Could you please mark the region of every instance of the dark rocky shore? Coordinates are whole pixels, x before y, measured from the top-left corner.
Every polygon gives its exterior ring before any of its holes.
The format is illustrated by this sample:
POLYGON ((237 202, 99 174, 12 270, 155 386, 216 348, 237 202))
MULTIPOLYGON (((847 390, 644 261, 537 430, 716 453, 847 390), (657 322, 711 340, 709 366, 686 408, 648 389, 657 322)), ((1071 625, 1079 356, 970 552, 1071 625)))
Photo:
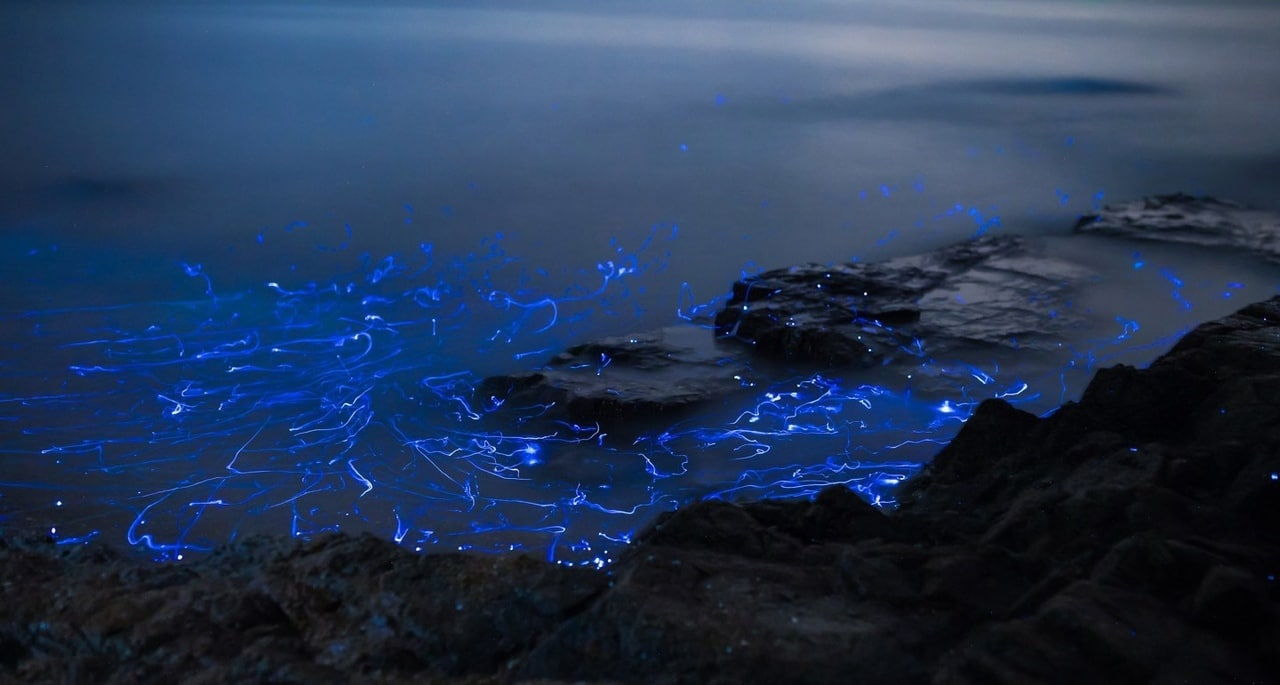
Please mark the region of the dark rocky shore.
MULTIPOLYGON (((518 682, 522 681, 943 683, 1280 682, 1280 385, 1280 296, 1196 328, 1147 369, 1116 366, 1101 370, 1081 398, 1042 420, 996 399, 983 403, 950 445, 900 491, 901 508, 887 515, 842 487, 825 490, 815 501, 698 502, 659 519, 605 572, 566 568, 523 557, 416 555, 374 537, 331 536, 308 542, 252 537, 190 563, 156 565, 98 546, 58 546, 43 540, 0 540, 0 682, 518 682)), ((872 321, 904 330, 928 315, 863 305, 846 327, 872 321)))

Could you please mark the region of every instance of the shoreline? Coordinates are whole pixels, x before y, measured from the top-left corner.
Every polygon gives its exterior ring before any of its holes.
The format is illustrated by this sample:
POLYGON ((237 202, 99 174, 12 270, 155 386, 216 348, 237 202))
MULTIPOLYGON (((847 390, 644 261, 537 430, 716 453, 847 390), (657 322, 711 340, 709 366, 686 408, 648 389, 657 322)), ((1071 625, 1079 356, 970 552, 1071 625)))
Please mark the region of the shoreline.
POLYGON ((1100 370, 1083 397, 1042 420, 998 400, 985 401, 953 441, 903 491, 903 507, 888 517, 843 487, 828 488, 813 501, 699 502, 659 518, 606 573, 567 568, 521 556, 416 555, 371 536, 330 535, 307 543, 268 537, 250 537, 187 564, 148 565, 96 546, 61 547, 29 541, 0 541, 7 607, 0 617, 0 672, 20 680, 155 680, 318 682, 404 682, 425 676, 469 682, 551 681, 694 682, 788 681, 846 682, 852 673, 864 682, 1012 682, 1077 680, 1266 680, 1280 668, 1280 533, 1280 302, 1279 296, 1200 326, 1147 369, 1118 366, 1100 370))

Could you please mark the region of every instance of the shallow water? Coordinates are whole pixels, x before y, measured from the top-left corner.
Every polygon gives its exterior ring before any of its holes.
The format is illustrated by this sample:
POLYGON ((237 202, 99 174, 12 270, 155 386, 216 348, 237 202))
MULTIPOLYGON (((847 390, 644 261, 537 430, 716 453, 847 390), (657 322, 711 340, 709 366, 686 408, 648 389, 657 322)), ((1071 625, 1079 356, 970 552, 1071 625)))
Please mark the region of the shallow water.
POLYGON ((1208 193, 1274 208, 1280 164, 1278 11, 1264 4, 805 2, 767 7, 725 3, 590 6, 565 2, 523 6, 380 5, 8 4, 0 9, 0 77, 12 102, 0 114, 0 224, 4 226, 0 343, 1 517, 5 531, 57 529, 56 537, 129 542, 171 556, 247 533, 366 528, 414 547, 504 549, 516 545, 565 560, 594 562, 655 514, 701 495, 803 494, 840 480, 884 498, 952 433, 977 399, 1004 394, 1038 413, 1076 395, 1096 363, 1149 361, 1182 329, 1276 291, 1275 269, 1236 255, 1075 237, 1054 238, 1054 248, 1090 264, 1101 276, 1079 303, 1093 321, 1051 361, 983 357, 934 361, 960 380, 938 395, 912 393, 903 375, 796 377, 670 426, 629 426, 627 439, 563 425, 553 438, 479 420, 458 400, 476 377, 534 367, 569 342, 674 323, 719 296, 740 273, 800 262, 882 258, 929 248, 985 231, 1064 234, 1078 214, 1108 200, 1176 190, 1208 193))

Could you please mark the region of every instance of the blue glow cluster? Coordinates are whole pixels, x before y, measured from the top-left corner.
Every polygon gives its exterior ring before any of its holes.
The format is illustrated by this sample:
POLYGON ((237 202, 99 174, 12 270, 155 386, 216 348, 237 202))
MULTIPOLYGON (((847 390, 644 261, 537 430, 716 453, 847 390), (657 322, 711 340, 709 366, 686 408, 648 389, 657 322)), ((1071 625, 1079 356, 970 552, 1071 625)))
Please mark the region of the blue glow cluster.
MULTIPOLYGON (((566 564, 604 566, 652 516, 699 498, 809 497, 832 484, 845 484, 878 506, 894 506, 893 492, 953 435, 983 399, 998 397, 1043 413, 1079 389, 1095 364, 1117 354, 1168 344, 1180 331, 1138 343, 1139 321, 1119 315, 1099 337, 1063 344, 1061 357, 1034 369, 1002 370, 996 361, 935 360, 921 354, 915 366, 856 377, 804 373, 763 386, 744 384, 754 395, 739 405, 713 407, 677 422, 624 429, 552 419, 548 406, 527 407, 516 416, 472 395, 483 373, 458 360, 499 359, 488 372, 535 368, 586 330, 591 317, 633 318, 639 305, 627 294, 661 269, 678 227, 657 225, 637 247, 610 242, 607 259, 579 273, 573 285, 553 292, 543 270, 526 268, 493 237, 467 256, 442 257, 426 242, 413 255, 363 256, 355 270, 324 282, 272 280, 245 292, 222 293, 202 264, 179 264, 192 288, 186 299, 83 308, 33 310, 3 320, 22 335, 6 354, 0 420, 10 434, 0 498, 9 525, 39 521, 63 545, 104 539, 150 549, 161 559, 176 559, 252 532, 284 532, 300 538, 325 531, 371 530, 411 549, 528 550, 566 564), (18 371, 38 350, 46 365, 30 373, 18 371)), ((677 318, 704 326, 725 298, 699 302, 686 285, 675 304, 677 318)), ((943 215, 968 214, 979 233, 999 227, 998 218, 957 203, 943 215)), ((1189 308, 1184 282, 1168 268, 1157 269, 1179 308, 1189 308)), ((342 249, 354 238, 348 225, 342 249)))
MULTIPOLYGON (((58 490, 62 520, 122 510, 134 512, 122 535, 126 542, 175 558, 184 551, 207 549, 246 530, 276 529, 274 525, 249 525, 259 519, 279 521, 296 537, 327 530, 381 528, 402 544, 495 548, 490 532, 516 533, 504 546, 520 546, 519 537, 559 539, 576 509, 614 511, 578 485, 532 485, 526 472, 542 463, 539 454, 555 445, 588 443, 602 437, 598 428, 564 426, 547 434, 513 434, 480 426, 486 407, 472 407, 471 390, 477 378, 470 372, 441 372, 449 359, 506 353, 516 361, 543 356, 564 343, 553 335, 592 314, 613 314, 622 302, 619 285, 660 264, 647 254, 655 242, 672 239, 676 229, 657 226, 638 250, 612 244, 612 256, 562 292, 550 295, 531 284, 538 275, 515 269, 497 240, 486 240, 490 252, 437 263, 431 244, 420 245, 418 260, 363 257, 359 270, 328 282, 268 282, 252 292, 216 294, 213 281, 198 263, 179 265, 199 286, 197 299, 96 308, 25 312, 15 322, 31 328, 26 344, 54 349, 67 361, 65 378, 24 379, 31 391, 0 397, 6 421, 21 426, 23 439, 11 445, 8 474, 32 474, 4 484, 7 503, 28 503, 36 511, 42 490, 58 490)), ((70 534, 66 525, 48 529, 61 543, 80 542, 99 533, 70 534)), ((625 537, 635 525, 627 520, 605 534, 625 537)))

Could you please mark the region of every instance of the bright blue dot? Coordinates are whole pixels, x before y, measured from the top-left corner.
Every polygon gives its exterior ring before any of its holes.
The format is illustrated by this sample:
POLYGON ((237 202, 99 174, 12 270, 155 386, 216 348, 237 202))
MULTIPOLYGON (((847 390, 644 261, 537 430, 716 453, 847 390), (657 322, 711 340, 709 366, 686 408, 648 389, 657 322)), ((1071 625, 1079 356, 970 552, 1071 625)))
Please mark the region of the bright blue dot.
POLYGON ((681 143, 680 148, 682 152, 687 152, 688 148, 687 144, 681 143))

